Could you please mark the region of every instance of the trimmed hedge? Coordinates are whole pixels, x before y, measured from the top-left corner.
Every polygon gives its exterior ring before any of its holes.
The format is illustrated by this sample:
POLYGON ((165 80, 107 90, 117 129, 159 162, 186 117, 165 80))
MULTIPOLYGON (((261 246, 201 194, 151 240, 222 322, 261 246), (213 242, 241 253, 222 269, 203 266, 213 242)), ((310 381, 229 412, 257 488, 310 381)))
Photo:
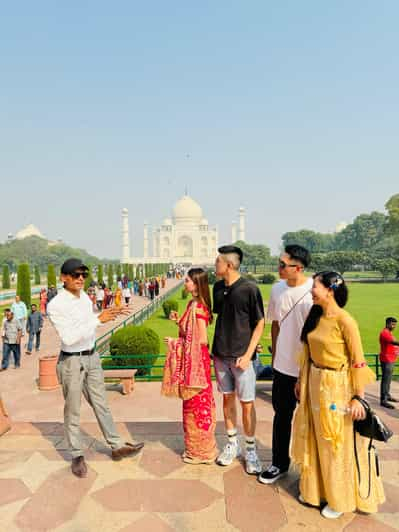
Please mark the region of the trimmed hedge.
POLYGON ((10 274, 9 267, 8 265, 4 265, 2 271, 2 288, 5 289, 9 289, 11 285, 10 280, 10 274))
POLYGON ((41 282, 41 278, 40 273, 39 266, 36 265, 34 269, 34 281, 36 285, 39 285, 41 282))
POLYGON ((166 300, 162 305, 163 310, 166 318, 169 318, 171 311, 178 311, 179 307, 178 303, 176 300, 170 299, 168 300, 166 300))
POLYGON ((266 284, 273 284, 276 280, 276 276, 270 273, 268 274, 264 274, 260 279, 261 283, 266 284))
POLYGON ((48 264, 47 281, 48 288, 51 286, 57 287, 57 281, 56 277, 55 268, 54 264, 48 264))
POLYGON ((19 295, 21 299, 26 305, 28 308, 31 304, 31 287, 30 270, 28 264, 21 264, 18 266, 17 287, 17 295, 19 295))
POLYGON ((103 368, 110 366, 127 366, 137 369, 137 376, 150 374, 150 368, 138 368, 138 366, 147 365, 154 365, 160 352, 160 337, 155 331, 148 327, 141 325, 142 326, 129 325, 119 330, 111 337, 110 346, 110 355, 114 358, 110 359, 106 359, 102 362, 103 368), (128 358, 118 358, 118 355, 148 355, 148 356, 128 358))

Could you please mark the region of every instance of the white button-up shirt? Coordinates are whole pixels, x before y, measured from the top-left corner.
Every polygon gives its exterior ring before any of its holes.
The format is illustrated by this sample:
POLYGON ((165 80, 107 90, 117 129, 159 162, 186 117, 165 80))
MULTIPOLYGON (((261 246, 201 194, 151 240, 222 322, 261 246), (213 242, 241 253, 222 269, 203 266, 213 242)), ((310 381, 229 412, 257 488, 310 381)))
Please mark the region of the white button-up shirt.
POLYGON ((64 288, 55 296, 47 306, 47 312, 50 320, 54 326, 61 339, 61 349, 66 352, 78 352, 93 349, 96 337, 95 332, 97 327, 101 322, 95 315, 93 311, 93 305, 87 294, 82 290, 79 298, 64 288))

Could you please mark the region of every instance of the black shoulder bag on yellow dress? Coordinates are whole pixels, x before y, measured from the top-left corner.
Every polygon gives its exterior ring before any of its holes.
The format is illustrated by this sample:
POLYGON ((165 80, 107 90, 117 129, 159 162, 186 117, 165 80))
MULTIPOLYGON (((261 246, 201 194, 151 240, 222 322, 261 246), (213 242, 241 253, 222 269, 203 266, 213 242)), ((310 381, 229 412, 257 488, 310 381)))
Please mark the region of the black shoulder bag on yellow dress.
POLYGON ((359 488, 359 494, 362 499, 365 500, 369 498, 371 491, 371 450, 374 449, 376 472, 377 476, 380 476, 379 463, 377 451, 373 444, 373 440, 387 442, 392 437, 393 433, 387 426, 371 408, 367 401, 356 394, 353 398, 360 402, 365 410, 367 416, 363 419, 354 421, 353 425, 354 431, 354 446, 355 458, 358 476, 359 488), (356 443, 356 433, 366 438, 369 438, 368 453, 368 492, 367 497, 362 497, 360 491, 361 475, 356 443))

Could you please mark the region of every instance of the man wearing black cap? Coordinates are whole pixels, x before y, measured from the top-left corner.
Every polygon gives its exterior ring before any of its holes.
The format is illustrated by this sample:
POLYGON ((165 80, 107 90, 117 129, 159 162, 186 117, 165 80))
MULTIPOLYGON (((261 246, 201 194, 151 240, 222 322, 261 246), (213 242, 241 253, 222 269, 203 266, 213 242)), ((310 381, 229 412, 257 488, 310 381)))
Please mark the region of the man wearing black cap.
POLYGON ((135 454, 143 447, 143 443, 136 444, 124 443, 117 432, 112 416, 106 401, 104 378, 99 355, 94 351, 96 326, 112 320, 127 311, 116 308, 110 308, 103 311, 98 316, 94 315, 92 303, 83 289, 85 279, 88 275, 88 268, 79 259, 71 258, 64 262, 61 268, 61 279, 65 287, 48 305, 48 316, 55 327, 61 339, 61 351, 57 366, 57 373, 59 381, 62 386, 65 401, 64 412, 64 423, 66 436, 72 456, 72 473, 81 478, 88 476, 80 439, 80 409, 82 392, 93 409, 105 439, 112 449, 112 459, 118 460, 135 454))
POLYGON ((223 392, 223 405, 225 425, 228 438, 228 442, 216 460, 219 465, 227 466, 242 453, 237 435, 237 423, 236 396, 241 403, 243 427, 245 434, 245 466, 248 474, 258 474, 262 469, 257 455, 255 438, 256 418, 255 408, 256 374, 254 364, 256 357, 256 349, 263 332, 265 323, 262 297, 255 283, 241 277, 239 271, 243 256, 242 250, 235 246, 224 246, 218 249, 219 254, 216 260, 216 275, 223 279, 215 283, 213 291, 214 313, 218 314, 212 351, 214 358, 214 365, 219 391, 223 392))

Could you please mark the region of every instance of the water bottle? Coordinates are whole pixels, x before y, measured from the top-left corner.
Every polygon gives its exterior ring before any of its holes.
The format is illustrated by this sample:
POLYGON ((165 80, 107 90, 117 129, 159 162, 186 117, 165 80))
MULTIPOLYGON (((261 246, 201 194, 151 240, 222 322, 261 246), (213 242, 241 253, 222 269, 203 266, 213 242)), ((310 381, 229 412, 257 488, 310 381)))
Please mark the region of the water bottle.
POLYGON ((336 412, 343 415, 351 414, 352 411, 351 410, 350 406, 346 406, 346 407, 339 406, 335 403, 334 402, 330 404, 329 409, 331 411, 336 412))

